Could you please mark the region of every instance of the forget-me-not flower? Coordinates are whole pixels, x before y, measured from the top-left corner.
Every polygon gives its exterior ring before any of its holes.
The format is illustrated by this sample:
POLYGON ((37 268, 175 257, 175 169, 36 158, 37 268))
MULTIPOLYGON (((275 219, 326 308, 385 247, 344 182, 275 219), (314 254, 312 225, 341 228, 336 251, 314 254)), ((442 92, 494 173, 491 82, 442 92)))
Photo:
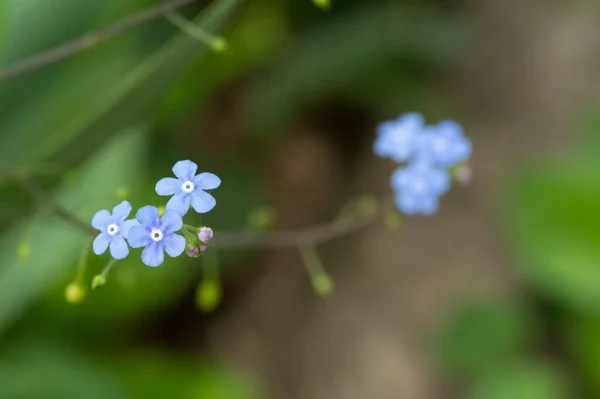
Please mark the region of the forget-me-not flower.
POLYGON ((113 208, 112 214, 107 210, 100 210, 94 216, 91 223, 94 228, 100 230, 100 232, 93 242, 93 250, 95 254, 100 255, 104 253, 109 246, 111 255, 114 259, 123 259, 128 255, 129 251, 125 238, 127 238, 129 230, 133 227, 139 225, 136 220, 126 220, 132 208, 128 201, 123 201, 113 208))
POLYGON ((445 168, 453 166, 465 160, 470 156, 472 148, 470 140, 464 136, 462 127, 457 123, 453 121, 442 121, 435 125, 426 127, 421 136, 419 142, 418 157, 421 162, 429 162, 436 166, 445 168))
POLYGON ((167 209, 160 218, 159 213, 157 208, 153 206, 146 206, 139 209, 136 214, 136 218, 140 225, 130 229, 128 236, 129 244, 134 248, 145 247, 141 256, 142 262, 148 266, 155 267, 160 265, 164 259, 164 251, 172 257, 176 257, 182 254, 186 247, 186 241, 184 237, 174 233, 181 229, 183 225, 182 218, 178 212, 167 209))
POLYGON ((194 162, 187 160, 176 162, 172 170, 177 178, 162 178, 156 185, 156 191, 159 195, 166 196, 172 195, 172 198, 166 203, 166 210, 175 210, 182 216, 186 214, 191 205, 197 213, 205 213, 209 211, 216 205, 216 201, 214 197, 205 191, 214 189, 220 186, 221 180, 215 175, 211 173, 201 173, 196 176, 197 166, 194 162))
POLYGON ((426 163, 416 163, 408 166, 397 169, 391 176, 391 184, 396 193, 395 202, 399 210, 406 214, 418 214, 429 215, 435 213, 438 208, 439 197, 449 190, 451 181, 448 173, 444 170, 436 168, 426 163))
POLYGON ((397 162, 404 162, 411 159, 415 151, 420 134, 424 127, 424 119, 419 113, 406 113, 396 120, 383 122, 377 127, 377 136, 373 148, 376 155, 383 158, 390 158, 397 162))

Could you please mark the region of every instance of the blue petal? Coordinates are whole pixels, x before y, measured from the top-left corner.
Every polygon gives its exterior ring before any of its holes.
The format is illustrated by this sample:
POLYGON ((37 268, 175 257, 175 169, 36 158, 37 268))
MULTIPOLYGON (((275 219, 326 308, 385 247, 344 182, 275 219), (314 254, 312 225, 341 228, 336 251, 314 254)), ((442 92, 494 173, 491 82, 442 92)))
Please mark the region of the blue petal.
POLYGON ((172 169, 176 177, 183 180, 187 180, 192 181, 196 173, 197 169, 197 165, 193 162, 189 160, 185 160, 183 161, 179 161, 174 165, 172 169))
POLYGON ((111 236, 104 232, 102 232, 94 239, 93 246, 93 250, 96 255, 100 255, 104 253, 108 247, 110 242, 111 242, 111 236))
POLYGON ((448 173, 444 170, 435 170, 431 175, 429 180, 431 185, 432 190, 435 194, 440 195, 446 193, 449 189, 451 185, 451 179, 448 173))
POLYGON ((170 235, 166 235, 163 239, 163 245, 165 250, 169 256, 174 257, 180 256, 184 251, 186 246, 186 242, 185 238, 177 234, 172 234, 170 235))
POLYGON ((135 226, 130 228, 127 235, 127 239, 130 246, 134 248, 138 248, 146 246, 152 242, 150 234, 145 227, 139 226, 135 226))
POLYGON ((213 209, 216 204, 215 198, 211 195, 207 193, 202 190, 195 190, 192 194, 191 198, 191 202, 192 206, 196 212, 201 213, 205 213, 213 209))
POLYGON ((166 210, 160 219, 159 228, 165 235, 171 234, 181 229, 183 225, 182 218, 178 212, 174 210, 166 210))
POLYGON ((183 193, 177 193, 167 202, 166 207, 167 210, 174 210, 182 216, 186 214, 189 209, 191 199, 191 195, 183 193))
POLYGON ((408 112, 400 116, 397 121, 400 123, 405 124, 414 128, 418 128, 424 125, 425 122, 423 117, 420 113, 414 112, 408 112))
POLYGON ((93 227, 97 229, 102 231, 106 229, 107 226, 111 223, 112 223, 112 218, 110 213, 106 210, 99 210, 94 216, 91 223, 93 227))
POLYGON ((206 173, 201 173, 194 177, 194 183, 196 187, 205 190, 210 190, 215 189, 221 185, 221 179, 212 173, 208 173, 204 172, 206 173))
POLYGON ((156 183, 155 189, 158 195, 165 196, 174 194, 179 191, 181 184, 180 180, 173 178, 163 178, 156 183))
POLYGON ((430 215, 436 213, 438 209, 438 206, 439 200, 437 196, 429 196, 421 199, 419 205, 417 214, 418 213, 419 213, 423 215, 430 215))
POLYGON ((159 218, 158 209, 153 206, 144 206, 138 210, 136 214, 136 218, 141 225, 150 228, 154 228, 158 226, 159 218))
POLYGON ((123 237, 119 236, 114 236, 110 243, 110 250, 111 256, 115 259, 123 259, 128 256, 129 251, 128 247, 123 237))
POLYGON ((121 235, 125 238, 129 237, 128 236, 129 231, 132 227, 141 226, 139 222, 135 219, 131 219, 123 222, 120 227, 120 231, 121 235))
POLYGON ((164 259, 164 255, 163 250, 161 245, 155 242, 151 242, 143 251, 141 256, 142 262, 148 266, 154 267, 158 266, 162 263, 164 259))
POLYGON ((114 221, 119 222, 121 222, 126 219, 129 215, 132 209, 132 208, 131 204, 127 201, 122 201, 122 202, 113 208, 112 216, 114 221))
POLYGON ((402 212, 406 214, 412 214, 416 213, 417 207, 418 206, 417 201, 415 197, 409 194, 401 193, 395 197, 395 203, 398 209, 402 212))

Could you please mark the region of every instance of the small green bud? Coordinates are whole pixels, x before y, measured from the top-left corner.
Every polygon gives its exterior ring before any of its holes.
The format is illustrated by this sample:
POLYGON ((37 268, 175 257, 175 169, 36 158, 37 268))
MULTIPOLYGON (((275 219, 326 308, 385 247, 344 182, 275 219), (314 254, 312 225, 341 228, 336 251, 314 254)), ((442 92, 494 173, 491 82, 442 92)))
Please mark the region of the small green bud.
POLYGON ((400 227, 401 223, 401 218, 399 213, 394 211, 387 213, 384 217, 384 224, 388 229, 393 230, 394 230, 400 227))
POLYGON ((27 260, 30 256, 31 252, 31 248, 29 244, 25 242, 22 242, 17 248, 17 262, 21 263, 27 260))
POLYGON ((269 206, 265 206, 257 209, 252 212, 249 217, 249 223, 252 228, 259 230, 266 230, 273 227, 277 222, 277 214, 274 208, 269 206))
POLYGON ((160 206, 156 209, 158 209, 159 216, 162 216, 164 213, 166 209, 165 206, 160 206))
POLYGON ((211 47, 214 51, 219 52, 223 52, 227 50, 228 48, 228 42, 224 39, 220 37, 216 37, 211 43, 211 47))
POLYGON ((92 289, 94 290, 97 288, 106 284, 106 279, 102 274, 98 274, 93 277, 92 284, 92 289))
POLYGON ((313 0, 313 3, 318 7, 324 10, 328 10, 330 8, 331 4, 331 0, 313 0))
POLYGON ((86 291, 84 287, 78 282, 74 282, 70 284, 65 288, 65 298, 67 302, 74 305, 75 304, 81 303, 84 299, 86 295, 86 291))
POLYGON ((218 281, 210 280, 202 281, 198 287, 196 293, 196 304, 199 310, 205 313, 211 312, 220 304, 222 296, 222 289, 220 284, 218 281))
POLYGON ((357 208, 360 213, 367 215, 372 215, 377 211, 378 203, 377 199, 371 195, 361 195, 357 200, 357 208))
POLYGON ((116 191, 116 194, 118 198, 124 200, 128 199, 130 193, 127 187, 121 186, 119 186, 116 191))
POLYGON ((321 296, 328 296, 333 290, 333 285, 334 287, 333 281, 329 275, 323 273, 313 277, 312 282, 313 288, 316 293, 321 296))

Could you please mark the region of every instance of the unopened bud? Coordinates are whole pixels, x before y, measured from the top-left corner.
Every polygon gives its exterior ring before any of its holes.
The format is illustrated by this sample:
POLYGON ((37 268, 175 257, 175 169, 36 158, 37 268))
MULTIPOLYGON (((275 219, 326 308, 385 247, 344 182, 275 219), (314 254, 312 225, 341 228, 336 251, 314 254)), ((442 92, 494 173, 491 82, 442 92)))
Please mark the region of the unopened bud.
POLYGON ((470 165, 466 164, 461 164, 456 168, 455 173, 455 177, 456 181, 462 185, 466 185, 470 183, 472 179, 473 173, 471 168, 470 165))
POLYGON ((227 50, 228 48, 228 44, 226 40, 220 37, 216 37, 211 43, 211 47, 214 51, 218 52, 222 52, 227 50))
POLYGON ((118 186, 116 193, 118 198, 124 200, 128 199, 129 195, 129 189, 128 191, 127 187, 121 186, 119 188, 118 186))
POLYGON ((84 300, 86 293, 85 288, 78 282, 74 282, 66 286, 65 293, 65 298, 68 303, 72 304, 76 304, 80 303, 84 300))
POLYGON ((198 287, 196 293, 196 304, 199 310, 203 312, 210 312, 214 310, 221 302, 222 294, 221 285, 217 281, 209 280, 207 281, 202 281, 198 287))
POLYGON ((193 258, 198 257, 200 253, 200 249, 198 247, 189 245, 187 250, 186 253, 186 255, 193 258))
POLYGON ((316 293, 321 296, 326 296, 330 294, 333 290, 333 281, 329 275, 323 273, 313 277, 312 282, 313 288, 316 293))
POLYGON ((106 279, 102 274, 98 274, 93 277, 92 284, 92 289, 95 289, 106 284, 106 279))
POLYGON ((21 263, 27 260, 30 256, 31 252, 31 248, 29 244, 24 242, 20 244, 17 248, 17 260, 20 264, 21 263))
POLYGON ((200 250, 200 252, 204 252, 208 249, 209 245, 207 244, 201 244, 199 248, 200 250))
POLYGON ((326 10, 330 8, 331 4, 331 0, 313 0, 313 3, 318 7, 324 10, 326 10))
POLYGON ((377 211, 378 203, 377 199, 371 195, 363 195, 357 199, 357 207, 359 212, 366 215, 372 215, 377 211))
POLYGON ((160 206, 156 209, 158 209, 159 216, 162 216, 164 213, 166 209, 164 206, 160 206))
POLYGON ((210 244, 214 234, 212 229, 209 227, 201 227, 198 232, 198 238, 200 242, 206 244, 210 244))
POLYGON ((399 213, 394 211, 387 213, 384 217, 384 223, 387 228, 391 230, 395 230, 396 229, 401 225, 401 218, 399 213))

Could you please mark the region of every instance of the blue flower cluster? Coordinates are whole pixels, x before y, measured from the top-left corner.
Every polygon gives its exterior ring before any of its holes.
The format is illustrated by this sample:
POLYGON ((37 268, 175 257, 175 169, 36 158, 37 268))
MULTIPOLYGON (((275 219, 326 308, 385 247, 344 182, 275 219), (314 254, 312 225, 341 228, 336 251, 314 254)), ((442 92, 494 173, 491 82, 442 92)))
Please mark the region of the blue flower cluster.
POLYGON ((467 160, 471 154, 472 148, 470 140, 464 136, 462 127, 454 121, 442 121, 435 125, 426 125, 422 116, 417 113, 408 113, 403 115, 398 120, 384 122, 379 125, 376 139, 373 147, 375 154, 383 158, 389 158, 398 163, 407 163, 392 173, 391 180, 391 185, 395 193, 395 203, 399 210, 407 214, 417 214, 430 215, 437 211, 440 196, 446 193, 450 189, 451 181, 448 169, 457 165, 467 160))
MULTIPOLYGON (((93 242, 93 252, 101 256, 109 247, 111 256, 116 259, 123 259, 130 253, 126 240, 132 248, 144 248, 141 256, 142 262, 148 266, 155 267, 160 265, 164 259, 164 252, 173 257, 180 256, 186 249, 186 237, 176 233, 184 227, 182 218, 191 207, 198 213, 206 213, 213 209, 216 204, 216 199, 206 191, 214 189, 220 186, 221 181, 216 175, 209 173, 196 174, 197 166, 194 162, 187 160, 176 162, 173 168, 175 178, 163 178, 157 183, 155 188, 157 193, 162 196, 173 196, 167 203, 165 212, 161 215, 155 206, 144 206, 137 211, 135 219, 127 219, 132 209, 130 202, 124 201, 114 207, 112 213, 107 210, 97 211, 92 220, 92 226, 100 232, 93 242)), ((206 229, 199 229, 199 240, 207 245, 206 234, 206 229)))

